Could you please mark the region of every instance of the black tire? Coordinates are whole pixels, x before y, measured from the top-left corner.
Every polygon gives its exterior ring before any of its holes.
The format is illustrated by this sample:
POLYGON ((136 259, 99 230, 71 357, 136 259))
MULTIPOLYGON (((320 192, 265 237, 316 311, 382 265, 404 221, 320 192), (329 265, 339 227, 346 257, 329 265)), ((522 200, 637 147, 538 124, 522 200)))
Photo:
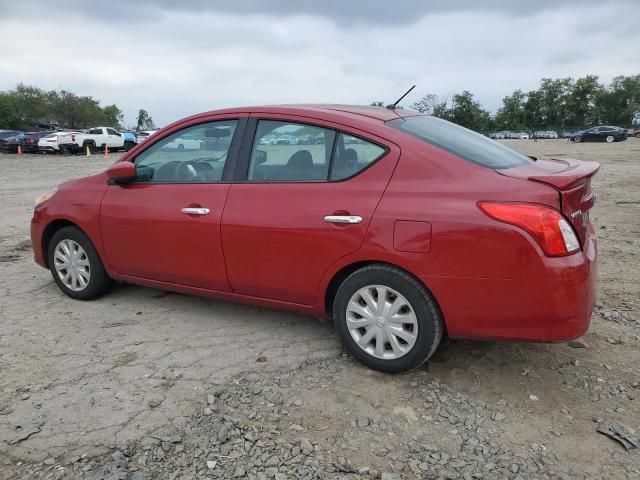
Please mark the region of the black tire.
POLYGON ((91 143, 92 142, 88 142, 84 144, 82 150, 83 153, 86 154, 88 148, 90 154, 92 154, 92 155, 96 153, 96 149, 95 144, 91 143))
POLYGON ((126 141, 124 144, 124 148, 123 146, 124 151, 128 151, 132 149, 135 145, 135 143, 130 141, 126 141))
POLYGON ((335 328, 342 342, 352 355, 363 364, 375 370, 390 373, 398 373, 413 369, 421 365, 428 360, 435 351, 443 337, 444 327, 442 315, 439 308, 432 296, 423 285, 412 276, 404 271, 386 264, 372 264, 358 270, 347 277, 338 289, 333 306, 333 313, 335 328), (347 326, 347 306, 352 296, 362 288, 372 285, 381 285, 392 289, 401 294, 408 301, 416 316, 418 329, 417 338, 412 348, 406 353, 398 358, 392 359, 384 359, 378 358, 360 348, 352 336, 347 326))
POLYGON ((103 264, 89 238, 80 230, 76 227, 72 226, 68 226, 56 231, 49 242, 47 254, 48 258, 48 263, 53 279, 62 291, 69 297, 80 300, 89 300, 97 298, 108 292, 112 285, 112 281, 105 272, 103 264), (54 256, 55 250, 59 243, 64 240, 72 240, 81 246, 85 251, 90 267, 90 274, 89 281, 85 288, 79 291, 75 291, 65 285, 59 275, 54 265, 54 256))

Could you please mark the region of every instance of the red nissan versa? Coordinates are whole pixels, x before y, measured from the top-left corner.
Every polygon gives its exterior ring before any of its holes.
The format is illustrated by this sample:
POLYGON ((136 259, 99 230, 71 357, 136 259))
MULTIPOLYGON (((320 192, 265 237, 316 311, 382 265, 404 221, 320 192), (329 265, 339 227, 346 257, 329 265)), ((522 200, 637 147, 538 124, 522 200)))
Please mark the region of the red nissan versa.
POLYGON ((587 330, 594 302, 596 275, 596 242, 588 211, 595 201, 590 182, 599 164, 565 159, 538 159, 524 156, 488 138, 448 122, 409 111, 375 107, 312 105, 228 109, 196 115, 170 125, 131 150, 103 173, 64 183, 37 199, 31 229, 36 262, 51 271, 56 284, 71 298, 87 300, 106 293, 113 280, 332 317, 341 340, 355 357, 374 369, 395 373, 418 366, 431 356, 445 332, 453 338, 559 341, 578 337, 587 330))

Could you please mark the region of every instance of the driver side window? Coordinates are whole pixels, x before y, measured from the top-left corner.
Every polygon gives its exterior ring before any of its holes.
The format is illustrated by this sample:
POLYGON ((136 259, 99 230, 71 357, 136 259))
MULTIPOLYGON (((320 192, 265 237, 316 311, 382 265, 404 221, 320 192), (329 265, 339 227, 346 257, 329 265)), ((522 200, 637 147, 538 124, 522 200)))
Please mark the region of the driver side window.
POLYGON ((221 181, 228 153, 237 124, 237 120, 225 120, 195 125, 173 133, 154 144, 136 157, 135 161, 137 173, 136 181, 146 183, 216 183, 221 181))

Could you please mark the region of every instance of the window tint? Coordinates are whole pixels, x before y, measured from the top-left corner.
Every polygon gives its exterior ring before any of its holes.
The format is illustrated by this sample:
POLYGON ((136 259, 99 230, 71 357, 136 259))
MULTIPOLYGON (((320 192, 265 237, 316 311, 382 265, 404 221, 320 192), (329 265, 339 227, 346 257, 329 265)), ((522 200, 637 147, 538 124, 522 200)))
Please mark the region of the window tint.
POLYGON ((111 128, 107 128, 107 131, 109 135, 119 135, 119 133, 113 129, 111 128))
POLYGON ((311 181, 327 181, 329 165, 334 142, 335 134, 332 130, 303 124, 276 121, 260 120, 258 124, 249 165, 248 180, 257 182, 272 181, 306 182, 311 181))
POLYGON ((367 167, 383 155, 387 150, 366 140, 346 134, 340 133, 339 136, 331 173, 331 180, 339 180, 353 176, 367 167))
POLYGON ((90 131, 89 129, 89 134, 95 135, 99 135, 103 133, 102 130, 103 129, 91 129, 90 131))
POLYGON ((231 142, 237 125, 237 120, 212 122, 197 125, 178 131, 154 144, 137 156, 135 163, 137 167, 137 182, 174 183, 192 182, 196 183, 221 181, 223 172, 231 142))
POLYGON ((417 138, 456 155, 471 162, 493 169, 504 169, 523 165, 533 161, 529 158, 513 150, 478 133, 444 120, 430 116, 416 116, 392 120, 386 123, 391 127, 409 134, 417 138))

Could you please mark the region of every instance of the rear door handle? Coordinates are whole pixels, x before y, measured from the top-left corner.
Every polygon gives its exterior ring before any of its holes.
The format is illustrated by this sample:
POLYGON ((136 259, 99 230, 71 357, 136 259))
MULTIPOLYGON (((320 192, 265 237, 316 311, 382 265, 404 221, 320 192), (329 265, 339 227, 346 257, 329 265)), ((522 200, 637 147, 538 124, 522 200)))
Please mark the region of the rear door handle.
POLYGON ((353 215, 328 215, 324 217, 324 221, 330 223, 358 224, 362 222, 363 220, 361 216, 353 215))
POLYGON ((208 215, 211 211, 207 208, 201 208, 187 207, 181 209, 181 213, 189 215, 208 215))

